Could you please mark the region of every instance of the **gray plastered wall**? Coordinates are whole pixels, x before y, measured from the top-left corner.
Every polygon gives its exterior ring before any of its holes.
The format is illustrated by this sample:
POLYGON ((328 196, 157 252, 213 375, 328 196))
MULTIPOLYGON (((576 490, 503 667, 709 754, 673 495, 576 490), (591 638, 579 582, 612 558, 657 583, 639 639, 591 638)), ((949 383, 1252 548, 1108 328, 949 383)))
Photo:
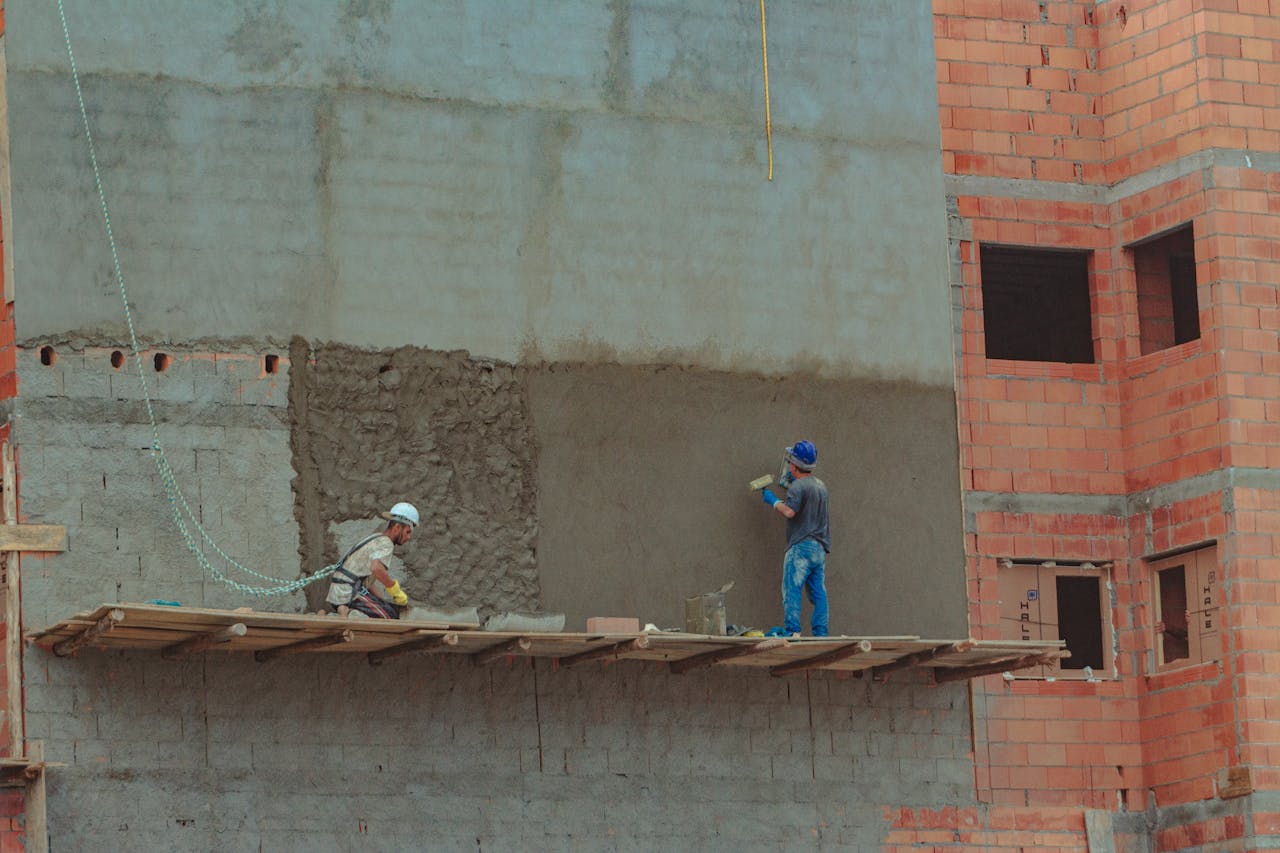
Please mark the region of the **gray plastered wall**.
MULTIPOLYGON (((832 582, 838 631, 965 635, 956 424, 930 10, 893 0, 809 1, 771 10, 770 37, 776 180, 766 181, 757 5, 659 0, 203 3, 65 2, 135 315, 145 345, 174 359, 162 374, 143 363, 164 446, 184 493, 221 549, 265 572, 287 579, 337 556, 331 532, 406 496, 421 502, 428 521, 403 554, 409 591, 445 602, 566 611, 574 628, 588 615, 629 615, 678 624, 680 599, 732 579, 731 620, 773 623, 782 527, 744 486, 777 466, 783 443, 813 437, 836 502, 832 582), (266 354, 288 355, 275 375, 264 372, 266 354)), ((340 654, 259 665, 243 655, 169 663, 150 653, 85 651, 70 661, 30 648, 25 655, 27 728, 65 768, 49 777, 54 849, 406 849, 430 838, 435 849, 860 849, 880 844, 888 805, 970 804, 973 780, 965 692, 905 677, 883 685, 823 676, 781 680, 734 670, 680 678, 637 663, 563 671, 420 657, 376 670, 340 654)), ((149 452, 153 441, 134 365, 109 365, 127 339, 55 8, 37 0, 6 3, 5 58, 20 396, 12 407, 25 519, 68 525, 69 552, 24 562, 24 624, 37 628, 99 603, 164 598, 207 606, 303 609, 303 594, 252 602, 202 573, 175 529, 149 452)))

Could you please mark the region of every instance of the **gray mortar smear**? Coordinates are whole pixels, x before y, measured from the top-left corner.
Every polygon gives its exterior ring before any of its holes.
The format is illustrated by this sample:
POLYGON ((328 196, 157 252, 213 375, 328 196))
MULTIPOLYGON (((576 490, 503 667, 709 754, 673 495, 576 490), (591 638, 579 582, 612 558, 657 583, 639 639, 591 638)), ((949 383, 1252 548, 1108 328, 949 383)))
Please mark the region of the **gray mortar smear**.
MULTIPOLYGON (((290 414, 295 481, 295 514, 300 527, 302 565, 312 571, 340 557, 332 528, 354 519, 370 519, 370 532, 377 530, 377 515, 402 499, 416 504, 423 518, 410 543, 398 550, 406 568, 404 585, 415 601, 434 605, 477 606, 483 616, 496 610, 540 611, 542 604, 536 564, 536 444, 528 411, 526 384, 519 368, 471 358, 460 352, 441 353, 409 347, 372 352, 338 344, 313 345, 296 338, 291 346, 290 414)), ((308 591, 308 607, 318 608, 326 587, 322 583, 308 591)))

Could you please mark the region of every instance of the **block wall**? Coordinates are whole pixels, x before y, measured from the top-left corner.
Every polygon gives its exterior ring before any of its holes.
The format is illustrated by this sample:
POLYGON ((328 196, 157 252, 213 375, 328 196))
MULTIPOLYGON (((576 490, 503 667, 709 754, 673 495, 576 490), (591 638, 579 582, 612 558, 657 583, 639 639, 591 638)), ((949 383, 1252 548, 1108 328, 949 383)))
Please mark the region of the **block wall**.
POLYGON ((663 666, 635 663, 562 669, 521 660, 480 667, 452 655, 410 657, 373 669, 359 655, 323 654, 258 665, 247 655, 214 655, 180 664, 137 653, 87 651, 68 661, 41 656, 31 668, 30 728, 48 740, 48 759, 67 763, 52 774, 49 795, 53 849, 242 850, 282 851, 588 849, 592 850, 877 849, 891 836, 897 809, 974 808, 968 702, 964 685, 927 686, 917 675, 884 683, 822 675, 787 680, 734 669, 715 669, 693 676, 670 676, 663 666))

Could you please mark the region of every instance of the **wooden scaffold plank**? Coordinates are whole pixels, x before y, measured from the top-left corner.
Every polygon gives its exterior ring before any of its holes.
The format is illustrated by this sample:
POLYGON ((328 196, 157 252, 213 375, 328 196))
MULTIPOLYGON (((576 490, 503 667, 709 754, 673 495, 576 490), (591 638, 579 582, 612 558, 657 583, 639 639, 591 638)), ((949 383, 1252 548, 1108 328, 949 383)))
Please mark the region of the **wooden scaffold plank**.
POLYGON ((611 658, 616 659, 621 659, 631 652, 649 649, 649 639, 642 636, 597 648, 591 649, 565 657, 558 658, 558 665, 562 667, 571 667, 586 662, 611 658))
POLYGON ((1027 655, 1015 659, 961 667, 933 667, 935 683, 941 683, 967 679, 1044 665, 1049 665, 1070 655, 1067 651, 1027 655))
POLYGON ((6 523, 0 526, 0 551, 47 552, 62 552, 66 550, 67 542, 67 528, 63 525, 6 523))
POLYGON ((411 653, 435 650, 440 650, 447 646, 456 646, 459 640, 457 633, 447 633, 420 637, 383 649, 369 652, 367 656, 369 665, 378 666, 385 660, 398 656, 411 653))
POLYGON ((942 645, 912 653, 885 664, 877 666, 872 669, 872 675, 876 678, 882 678, 892 672, 916 667, 926 663, 940 656, 951 654, 962 654, 974 648, 976 642, 970 639, 954 643, 942 645))
POLYGON ((275 658, 325 648, 329 646, 351 642, 355 633, 349 629, 334 633, 255 652, 255 660, 259 662, 266 662, 275 658))
POLYGON ((173 660, 205 651, 213 646, 246 636, 248 629, 244 623, 236 623, 220 629, 199 634, 165 648, 161 652, 163 658, 173 660))
POLYGON ((787 639, 779 637, 772 637, 750 645, 743 644, 731 646, 692 656, 671 662, 669 667, 672 674, 682 674, 692 669, 710 665, 731 659, 788 647, 787 639))
POLYGON ((527 637, 517 637, 482 650, 471 655, 473 662, 479 666, 486 665, 503 657, 528 651, 532 645, 532 640, 527 637))
POLYGON ((97 621, 78 634, 58 643, 53 646, 53 651, 56 656, 68 656, 108 632, 125 619, 125 612, 120 609, 111 609, 97 621))
POLYGON ((862 639, 848 644, 834 650, 811 657, 776 666, 770 669, 771 675, 778 676, 824 667, 842 661, 860 654, 869 653, 872 649, 872 642, 862 639))

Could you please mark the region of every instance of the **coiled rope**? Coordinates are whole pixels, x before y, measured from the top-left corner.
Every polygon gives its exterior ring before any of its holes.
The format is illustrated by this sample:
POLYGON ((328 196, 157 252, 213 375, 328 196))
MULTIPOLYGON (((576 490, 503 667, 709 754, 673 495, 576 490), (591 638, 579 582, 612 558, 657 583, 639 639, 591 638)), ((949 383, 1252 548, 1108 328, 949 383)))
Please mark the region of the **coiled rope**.
POLYGON ((222 583, 244 594, 257 597, 267 597, 293 593, 332 574, 338 564, 328 566, 315 573, 290 581, 257 572, 227 555, 208 533, 191 507, 178 484, 161 442, 156 417, 144 368, 144 362, 138 342, 105 192, 72 45, 63 0, 56 0, 96 187, 111 253, 115 277, 126 321, 132 355, 141 386, 152 434, 151 453, 172 511, 173 520, 187 547, 203 570, 222 583), (213 563, 199 545, 204 542, 229 568, 268 584, 246 584, 229 577, 223 569, 213 563))

